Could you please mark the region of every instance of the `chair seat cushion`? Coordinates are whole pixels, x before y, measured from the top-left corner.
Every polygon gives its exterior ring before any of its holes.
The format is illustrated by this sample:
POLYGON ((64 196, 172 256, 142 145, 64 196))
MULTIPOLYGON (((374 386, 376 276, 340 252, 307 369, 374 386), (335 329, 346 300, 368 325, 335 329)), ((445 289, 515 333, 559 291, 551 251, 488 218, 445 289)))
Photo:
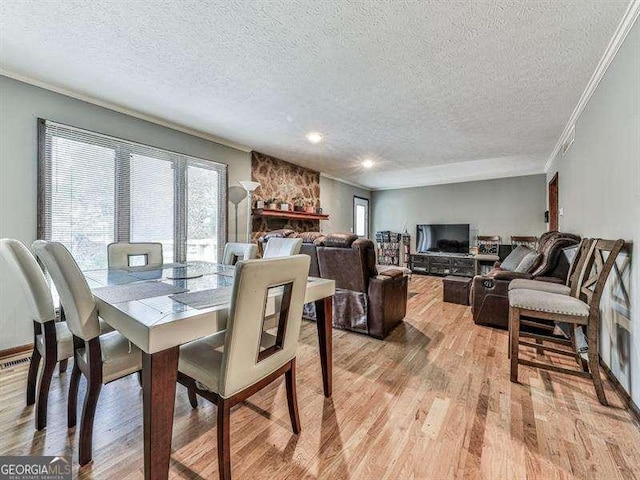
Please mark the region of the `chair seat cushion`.
MULTIPOLYGON (((185 344, 180 347, 180 353, 178 371, 196 380, 198 388, 216 393, 219 391, 219 382, 223 356, 226 332, 225 330, 204 338, 185 344)), ((263 332, 260 343, 260 351, 275 345, 276 340, 276 336, 267 332, 263 332)), ((275 328, 271 330, 275 333, 275 328)))
POLYGON ((200 384, 201 388, 217 393, 219 389, 219 380, 225 340, 226 330, 191 342, 181 346, 180 351, 178 371, 190 377, 200 384))
MULTIPOLYGON (((72 334, 68 327, 66 322, 55 322, 56 335, 57 341, 57 361, 65 360, 73 356, 73 339, 72 334)), ((44 335, 39 333, 36 337, 36 347, 41 355, 45 357, 44 335)))
POLYGON ((571 290, 568 286, 561 284, 547 282, 527 279, 515 279, 509 283, 509 290, 526 289, 558 294, 569 295, 571 290))
MULTIPOLYGON (((61 361, 73 357, 73 336, 65 321, 55 323, 57 343, 57 361, 61 361)), ((36 335, 36 347, 42 356, 45 357, 45 352, 43 334, 36 335)), ((115 329, 100 319, 100 326, 101 334, 110 332, 115 329)))
POLYGON ((524 289, 509 290, 509 301, 510 307, 514 307, 529 310, 566 315, 586 317, 589 315, 589 306, 585 303, 573 297, 567 295, 524 289))
MULTIPOLYGON (((103 366, 103 383, 108 383, 136 372, 142 369, 142 351, 119 332, 113 331, 99 336, 103 366)), ((86 350, 83 348, 78 350, 78 352, 86 363, 86 350)))

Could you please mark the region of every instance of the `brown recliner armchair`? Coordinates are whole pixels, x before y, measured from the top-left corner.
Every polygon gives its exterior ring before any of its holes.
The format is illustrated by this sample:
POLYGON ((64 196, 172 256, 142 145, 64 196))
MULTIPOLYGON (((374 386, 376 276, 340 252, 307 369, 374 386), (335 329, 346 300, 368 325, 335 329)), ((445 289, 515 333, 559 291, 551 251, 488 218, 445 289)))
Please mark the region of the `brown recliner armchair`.
POLYGON ((408 287, 408 278, 399 270, 391 270, 382 275, 377 275, 375 247, 371 240, 359 238, 351 234, 328 234, 316 247, 320 277, 336 280, 336 293, 334 298, 333 323, 335 327, 367 334, 378 339, 383 339, 403 320, 406 314, 408 287))
MULTIPOLYGON (((311 256, 309 275, 336 280, 336 290, 333 305, 333 323, 334 327, 367 334, 378 339, 383 339, 403 320, 406 314, 408 287, 408 279, 401 270, 390 269, 379 276, 376 269, 375 246, 371 240, 359 238, 352 234, 324 234, 317 232, 296 233, 291 230, 284 229, 269 232, 260 238, 259 242, 263 244, 273 237, 300 237, 303 241, 300 253, 311 256)), ((306 304, 304 311, 305 318, 315 320, 315 309, 313 304, 306 304)))
POLYGON ((536 267, 529 273, 514 272, 502 269, 500 263, 496 263, 493 268, 488 274, 474 277, 471 288, 471 302, 473 318, 476 324, 492 326, 502 328, 508 328, 509 303, 508 298, 509 283, 514 279, 519 278, 533 279, 558 283, 565 283, 569 268, 569 263, 562 253, 563 249, 579 244, 580 236, 553 231, 541 235, 536 249, 543 257, 536 267))

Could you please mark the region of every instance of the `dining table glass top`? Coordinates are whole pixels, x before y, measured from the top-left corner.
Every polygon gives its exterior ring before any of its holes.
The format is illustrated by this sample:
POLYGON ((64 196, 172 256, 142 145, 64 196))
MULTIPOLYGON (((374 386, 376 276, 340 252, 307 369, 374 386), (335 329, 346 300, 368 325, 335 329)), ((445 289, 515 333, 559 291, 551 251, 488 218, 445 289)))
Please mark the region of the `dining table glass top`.
MULTIPOLYGON (((108 304, 134 317, 139 321, 150 326, 157 323, 191 315, 197 315, 229 308, 230 300, 230 292, 233 285, 235 270, 234 266, 201 261, 194 261, 178 264, 167 264, 160 267, 133 267, 118 269, 108 269, 90 270, 83 272, 91 289, 99 304, 108 304), (197 292, 207 292, 218 296, 215 305, 201 306, 196 308, 173 298, 185 294, 197 292), (146 288, 144 293, 133 299, 127 298, 126 290, 146 288), (220 301, 222 290, 228 291, 229 302, 220 301), (114 297, 114 293, 125 296, 121 301, 114 297), (154 293, 153 282, 161 292, 154 293), (166 291, 168 287, 174 290, 166 291)), ((318 289, 323 290, 330 288, 333 295, 334 281, 308 277, 307 296, 315 296, 318 289)), ((276 297, 282 295, 282 287, 270 289, 268 297, 276 297)), ((309 298, 305 301, 311 301, 317 298, 309 298)))

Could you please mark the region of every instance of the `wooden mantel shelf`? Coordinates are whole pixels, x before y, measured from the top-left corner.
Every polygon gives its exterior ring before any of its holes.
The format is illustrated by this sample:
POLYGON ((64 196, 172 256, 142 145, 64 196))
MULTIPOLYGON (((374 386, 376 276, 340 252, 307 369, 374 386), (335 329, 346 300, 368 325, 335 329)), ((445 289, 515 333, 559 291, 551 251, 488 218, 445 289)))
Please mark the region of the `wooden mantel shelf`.
POLYGON ((264 217, 277 218, 301 220, 328 220, 330 215, 326 214, 320 214, 301 212, 279 210, 267 209, 253 209, 253 216, 258 217, 264 217))

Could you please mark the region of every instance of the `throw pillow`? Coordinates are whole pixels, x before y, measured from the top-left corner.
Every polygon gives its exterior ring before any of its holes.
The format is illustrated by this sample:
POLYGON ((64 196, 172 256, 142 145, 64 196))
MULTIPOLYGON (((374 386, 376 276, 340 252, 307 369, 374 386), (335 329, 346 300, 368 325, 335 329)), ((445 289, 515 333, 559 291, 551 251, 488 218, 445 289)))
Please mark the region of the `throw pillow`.
POLYGON ((542 254, 532 251, 527 254, 522 260, 518 266, 512 271, 516 272, 525 273, 529 273, 533 271, 538 265, 542 258, 542 254))
POLYGON ((532 249, 524 245, 520 245, 515 248, 503 261, 500 266, 503 270, 514 271, 518 266, 527 254, 531 253, 532 249))

